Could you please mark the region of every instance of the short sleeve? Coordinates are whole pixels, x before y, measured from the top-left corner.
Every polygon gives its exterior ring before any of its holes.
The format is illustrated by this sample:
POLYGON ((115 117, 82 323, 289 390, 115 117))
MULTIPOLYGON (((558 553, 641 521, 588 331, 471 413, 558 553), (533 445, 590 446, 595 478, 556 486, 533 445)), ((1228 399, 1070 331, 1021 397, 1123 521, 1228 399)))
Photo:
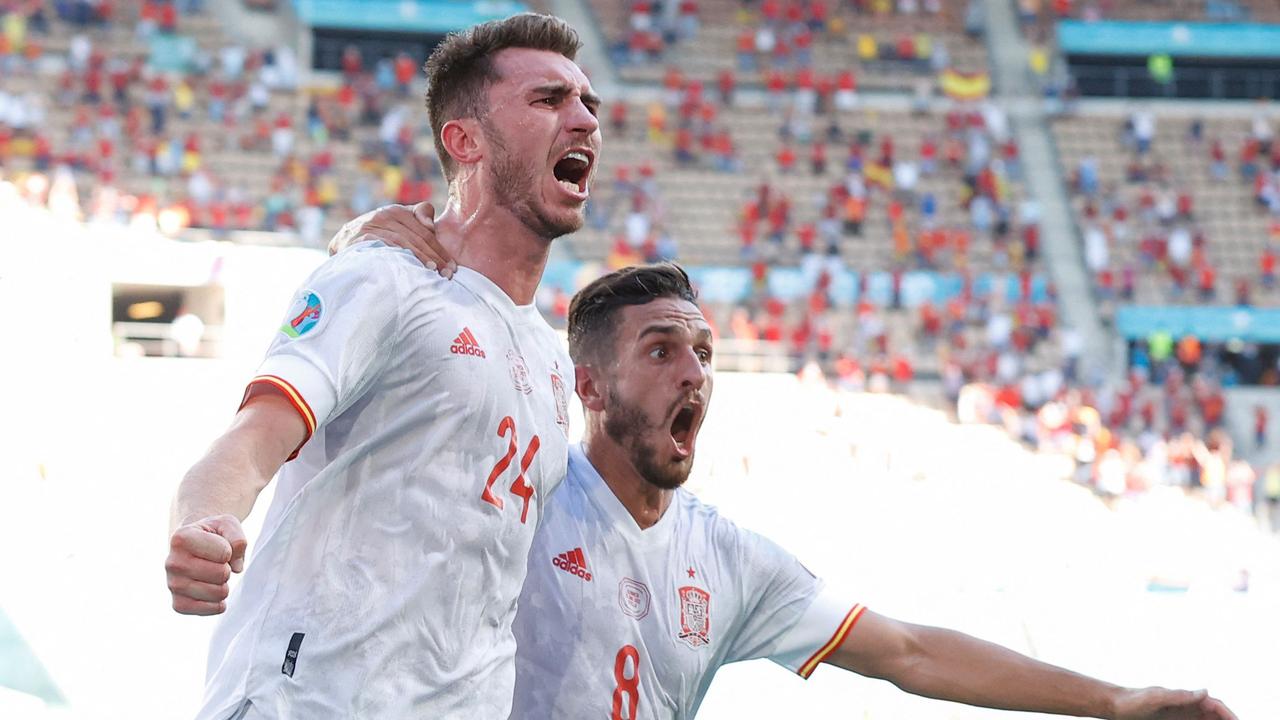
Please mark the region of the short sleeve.
POLYGON ((744 624, 737 634, 729 653, 728 662, 766 657, 805 678, 836 648, 841 644, 862 611, 862 606, 841 599, 793 556, 768 539, 743 531, 746 538, 742 568, 751 576, 746 578, 744 624))
POLYGON ((362 396, 389 361, 398 336, 401 309, 405 300, 404 253, 386 247, 379 243, 364 243, 332 257, 313 273, 296 292, 262 364, 247 387, 241 407, 256 394, 268 390, 278 391, 296 408, 307 426, 306 442, 316 430, 362 396))

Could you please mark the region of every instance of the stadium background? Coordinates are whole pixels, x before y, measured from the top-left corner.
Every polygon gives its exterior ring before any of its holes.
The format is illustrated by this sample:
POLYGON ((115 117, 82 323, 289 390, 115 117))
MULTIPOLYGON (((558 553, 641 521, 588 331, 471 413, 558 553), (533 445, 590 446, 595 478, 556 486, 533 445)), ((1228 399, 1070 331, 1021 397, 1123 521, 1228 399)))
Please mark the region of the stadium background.
MULTIPOLYGON (((189 716, 199 696, 210 621, 173 615, 162 580, 168 502, 179 477, 227 421, 294 288, 324 257, 318 248, 343 221, 380 203, 444 197, 421 102, 420 61, 442 32, 529 7, 569 18, 588 43, 581 61, 605 99, 605 150, 586 229, 558 242, 539 300, 552 324, 562 325, 567 295, 603 268, 669 256, 688 264, 719 334, 719 387, 690 487, 743 524, 771 536, 873 608, 905 619, 949 625, 1120 683, 1209 686, 1248 719, 1277 716, 1280 688, 1269 678, 1280 654, 1280 548, 1275 537, 1280 448, 1276 433, 1280 298, 1274 281, 1280 210, 1274 104, 1280 9, 1266 0, 932 0, 435 2, 258 1, 108 2, 4 0, 0 53, 0 320, 7 411, 0 420, 0 718, 164 718, 189 716)), ((723 670, 702 717, 986 718, 1001 714, 909 698, 886 685, 823 669, 806 684, 763 662, 723 670)))

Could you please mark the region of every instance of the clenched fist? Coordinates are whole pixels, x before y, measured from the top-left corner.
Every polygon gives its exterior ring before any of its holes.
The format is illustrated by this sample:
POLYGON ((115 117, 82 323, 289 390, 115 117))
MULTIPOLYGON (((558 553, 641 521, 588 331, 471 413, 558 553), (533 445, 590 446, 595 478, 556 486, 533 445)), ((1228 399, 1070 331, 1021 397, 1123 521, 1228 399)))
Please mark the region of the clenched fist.
POLYGON ((170 537, 170 551, 165 564, 168 586, 173 598, 172 608, 180 614, 201 615, 221 614, 226 608, 225 601, 229 593, 228 582, 232 572, 242 572, 247 542, 241 523, 234 515, 225 514, 205 518, 182 525, 170 537))

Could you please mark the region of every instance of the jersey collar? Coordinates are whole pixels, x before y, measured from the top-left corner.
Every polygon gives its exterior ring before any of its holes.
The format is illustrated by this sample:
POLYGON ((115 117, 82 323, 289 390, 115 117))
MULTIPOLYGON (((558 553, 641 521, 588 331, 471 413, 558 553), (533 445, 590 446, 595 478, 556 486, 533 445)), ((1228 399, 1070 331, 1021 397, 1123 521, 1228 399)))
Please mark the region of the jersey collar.
POLYGON ((541 321, 541 316, 534 302, 527 305, 517 305, 505 292, 486 276, 470 268, 459 266, 453 278, 500 313, 528 322, 541 321))
POLYGON ((677 521, 678 507, 681 503, 681 490, 677 489, 667 509, 655 524, 647 529, 641 529, 630 513, 609 487, 587 457, 581 443, 570 446, 568 464, 569 474, 583 489, 589 500, 599 508, 612 522, 615 529, 631 541, 642 544, 652 544, 664 542, 669 537, 677 521))

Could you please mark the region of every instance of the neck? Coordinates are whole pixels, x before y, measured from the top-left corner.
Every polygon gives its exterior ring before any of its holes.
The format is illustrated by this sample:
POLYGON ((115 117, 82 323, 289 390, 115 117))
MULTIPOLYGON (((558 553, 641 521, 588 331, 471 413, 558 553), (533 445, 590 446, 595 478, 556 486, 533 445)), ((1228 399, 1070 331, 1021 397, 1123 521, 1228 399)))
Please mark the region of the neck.
POLYGON ((656 487, 640 476, 630 461, 628 452, 605 434, 602 427, 589 421, 589 426, 583 440, 584 453, 609 488, 627 510, 641 529, 647 529, 657 523, 671 503, 674 491, 656 487))
POLYGON ((482 274, 500 288, 518 305, 527 305, 532 303, 549 256, 550 241, 534 234, 509 211, 504 208, 467 202, 454 196, 436 222, 437 238, 458 264, 482 274))

